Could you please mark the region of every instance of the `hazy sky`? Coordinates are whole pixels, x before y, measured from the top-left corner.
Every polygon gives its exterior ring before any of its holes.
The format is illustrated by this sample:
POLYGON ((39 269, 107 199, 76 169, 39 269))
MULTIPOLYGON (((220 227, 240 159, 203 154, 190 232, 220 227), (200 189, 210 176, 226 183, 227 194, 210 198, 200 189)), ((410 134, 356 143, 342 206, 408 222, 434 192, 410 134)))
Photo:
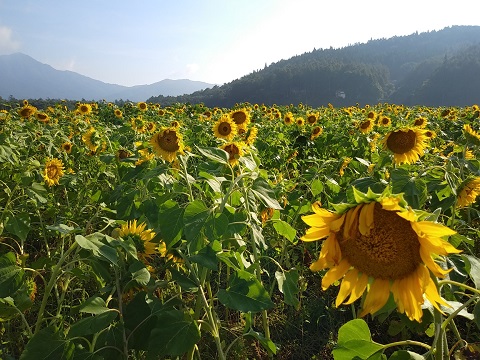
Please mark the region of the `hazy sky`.
POLYGON ((329 0, 161 0, 127 1, 85 0, 81 1, 59 0, 0 0, 0 55, 22 52, 59 70, 71 70, 101 81, 129 86, 153 83, 167 78, 199 80, 220 85, 246 75, 271 63, 320 48, 341 47, 369 40, 435 30, 454 25, 480 25, 479 6, 476 0, 437 1, 421 0, 390 1, 386 0, 329 0))

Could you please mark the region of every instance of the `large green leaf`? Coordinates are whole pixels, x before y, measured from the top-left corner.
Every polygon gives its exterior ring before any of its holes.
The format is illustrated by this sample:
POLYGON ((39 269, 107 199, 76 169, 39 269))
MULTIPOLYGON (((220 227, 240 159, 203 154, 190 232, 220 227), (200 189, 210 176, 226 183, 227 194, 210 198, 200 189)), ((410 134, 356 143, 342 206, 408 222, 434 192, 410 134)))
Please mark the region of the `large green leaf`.
POLYGON ((217 148, 211 147, 204 148, 200 147, 197 146, 198 151, 203 155, 209 159, 213 161, 227 165, 228 163, 229 155, 225 150, 217 148))
POLYGON ((279 289, 284 295, 284 299, 285 303, 292 306, 297 307, 300 303, 297 296, 299 292, 298 284, 299 276, 298 270, 293 269, 288 271, 282 272, 276 272, 275 274, 278 284, 279 289))
POLYGON ((107 307, 105 300, 99 296, 96 295, 88 299, 78 307, 79 311, 84 313, 95 314, 95 315, 103 313, 112 310, 107 307))
POLYGON ((75 347, 73 342, 65 339, 52 327, 48 327, 41 330, 33 336, 27 344, 23 352, 20 357, 20 360, 69 360, 73 358, 75 347))
POLYGON ((211 246, 206 246, 206 247, 200 250, 197 254, 190 257, 189 260, 193 262, 197 263, 203 266, 212 270, 217 270, 218 266, 218 264, 217 253, 213 250, 211 246))
POLYGON ((205 225, 204 232, 207 237, 210 241, 221 239, 227 232, 229 224, 228 217, 224 214, 215 213, 207 219, 205 225))
POLYGON ((410 206, 417 209, 422 208, 425 203, 428 195, 426 182, 422 179, 417 177, 413 177, 407 170, 403 169, 393 169, 391 175, 392 189, 393 193, 404 193, 404 197, 410 206))
POLYGON ((5 224, 5 228, 8 232, 17 236, 20 240, 25 241, 30 230, 30 217, 28 213, 20 213, 7 218, 5 224))
POLYGON ((148 342, 151 332, 155 325, 157 320, 155 316, 152 314, 152 310, 147 302, 148 298, 145 292, 138 292, 133 300, 128 303, 125 309, 124 316, 125 327, 130 334, 129 347, 139 350, 148 350, 148 342))
POLYGON ((13 295, 17 289, 19 289, 22 283, 24 272, 22 268, 16 265, 16 256, 13 252, 9 252, 0 256, 0 298, 2 298, 13 295))
POLYGON ((366 322, 361 319, 355 319, 346 323, 339 329, 337 346, 333 351, 334 360, 368 359, 375 354, 381 352, 383 348, 383 346, 372 341, 370 331, 366 322))
POLYGON ((73 324, 70 328, 68 334, 69 338, 80 336, 95 334, 107 328, 118 316, 118 312, 114 310, 103 312, 97 315, 87 317, 80 320, 73 324))
POLYGON ((92 234, 87 237, 80 235, 75 235, 75 240, 79 246, 83 248, 91 251, 95 257, 105 259, 114 265, 118 265, 118 260, 117 253, 116 249, 106 244, 99 240, 103 235, 92 234))
POLYGON ((166 243, 168 249, 170 248, 181 239, 182 232, 184 227, 183 218, 184 213, 184 209, 177 206, 175 206, 164 210, 161 210, 158 217, 158 221, 161 231, 162 236, 162 240, 166 243))
POLYGON ((232 309, 244 312, 257 312, 272 308, 274 304, 271 300, 268 293, 256 277, 252 274, 244 270, 237 270, 231 278, 230 285, 227 289, 220 289, 218 293, 218 300, 224 305, 232 309))
POLYGON ((275 194, 265 179, 258 177, 254 181, 252 185, 251 190, 256 197, 267 207, 275 209, 283 209, 279 203, 276 199, 275 194))
POLYGON ((168 355, 173 356, 179 356, 191 350, 200 339, 200 331, 195 321, 186 315, 181 311, 177 310, 163 311, 159 314, 156 325, 151 332, 148 349, 149 351, 162 356, 168 355))
POLYGON ((283 236, 293 243, 295 239, 296 234, 296 230, 289 224, 286 222, 282 220, 276 220, 273 225, 275 229, 279 235, 283 236))
POLYGON ((196 200, 187 205, 185 210, 183 218, 184 226, 184 232, 185 236, 189 243, 189 247, 191 252, 195 252, 200 250, 201 246, 200 237, 210 215, 210 211, 201 200, 196 200))
POLYGON ((477 257, 470 255, 462 255, 462 257, 466 259, 468 261, 468 265, 467 270, 470 277, 474 283, 476 289, 480 289, 480 261, 477 257))

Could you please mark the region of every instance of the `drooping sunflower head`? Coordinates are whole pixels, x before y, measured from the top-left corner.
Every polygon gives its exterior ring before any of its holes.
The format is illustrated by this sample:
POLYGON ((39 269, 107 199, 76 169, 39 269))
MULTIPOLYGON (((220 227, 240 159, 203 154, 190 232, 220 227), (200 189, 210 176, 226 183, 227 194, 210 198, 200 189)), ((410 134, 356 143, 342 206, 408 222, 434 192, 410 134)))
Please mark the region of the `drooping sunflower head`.
POLYGON ((229 162, 231 166, 233 166, 237 165, 239 161, 238 160, 240 157, 244 155, 244 150, 247 146, 242 142, 232 142, 222 145, 220 148, 226 151, 229 155, 229 162))
POLYGON ((216 138, 223 139, 231 142, 237 133, 237 127, 236 123, 232 120, 230 116, 224 115, 213 125, 212 129, 216 138))
POLYGON ((469 206, 474 203, 475 203, 476 199, 480 194, 480 177, 470 178, 465 181, 460 188, 457 198, 457 208, 461 208, 469 206))
POLYGON ((155 232, 150 229, 146 229, 146 223, 144 222, 138 224, 136 219, 132 221, 128 221, 122 225, 118 234, 122 238, 130 237, 133 241, 136 247, 138 256, 142 261, 147 262, 147 260, 153 258, 151 257, 159 252, 157 248, 158 244, 152 241, 155 237, 155 232))
POLYGON ((475 144, 480 144, 480 133, 473 129, 470 124, 465 124, 463 128, 465 133, 466 137, 470 140, 475 144))
POLYGON ((64 169, 63 162, 59 159, 54 158, 52 159, 47 159, 43 173, 43 178, 45 182, 48 186, 59 185, 59 180, 64 174, 64 169))
POLYGON ((33 115, 37 112, 37 108, 33 106, 28 104, 28 101, 27 104, 22 107, 22 108, 18 110, 18 112, 21 118, 26 119, 33 115))
POLYGON ((86 103, 81 103, 83 104, 79 104, 77 109, 80 114, 83 115, 89 115, 92 111, 92 106, 90 104, 86 103))
POLYGON ((250 112, 245 108, 241 108, 243 109, 234 110, 229 113, 230 118, 231 118, 238 128, 242 128, 246 129, 251 120, 250 116, 250 112))
POLYGON ((182 136, 176 129, 171 127, 169 128, 165 128, 153 135, 150 141, 156 155, 164 159, 165 161, 172 162, 175 160, 178 153, 183 153, 184 147, 182 136))
POLYGON ((443 278, 448 272, 435 262, 433 256, 437 257, 460 252, 443 238, 456 232, 439 223, 420 220, 420 216, 410 208, 401 195, 392 195, 387 188, 382 194, 375 194, 369 190, 365 195, 353 188, 356 203, 335 212, 324 209, 317 205, 312 206, 314 214, 301 217, 309 227, 301 239, 308 242, 326 238, 322 246, 319 257, 309 268, 314 271, 329 269, 322 280, 322 289, 326 289, 338 280, 342 280, 336 302, 337 307, 343 303, 350 304, 357 300, 366 292, 360 315, 373 314, 383 307, 392 293, 399 312, 404 313, 412 320, 420 321, 423 315, 421 306, 425 298, 440 311, 439 305, 447 304, 440 296, 430 274, 443 278))
POLYGON ((394 157, 394 162, 397 164, 407 163, 408 164, 412 164, 419 160, 420 156, 422 156, 427 145, 425 131, 421 129, 408 127, 389 132, 384 138, 382 142, 384 147, 392 152, 394 157))
POLYGON ((100 144, 100 139, 98 134, 94 127, 90 127, 88 131, 82 135, 82 139, 83 141, 91 152, 95 152, 98 148, 100 144))
POLYGON ((35 115, 35 116, 39 122, 44 123, 44 124, 48 123, 50 119, 49 115, 44 112, 37 112, 35 115))

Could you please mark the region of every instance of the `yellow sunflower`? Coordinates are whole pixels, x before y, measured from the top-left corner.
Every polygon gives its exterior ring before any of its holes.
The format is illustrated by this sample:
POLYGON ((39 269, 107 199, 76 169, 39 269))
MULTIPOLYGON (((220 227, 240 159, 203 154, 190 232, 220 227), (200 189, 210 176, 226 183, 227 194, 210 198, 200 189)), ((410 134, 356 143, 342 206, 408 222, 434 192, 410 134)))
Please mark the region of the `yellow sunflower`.
POLYGON ((94 127, 91 127, 86 133, 82 135, 82 139, 83 141, 91 152, 95 152, 98 148, 99 146, 97 141, 98 135, 94 127))
POLYGON ((176 153, 182 153, 184 148, 183 142, 181 134, 177 132, 177 129, 171 127, 169 128, 165 128, 159 132, 153 135, 150 141, 157 156, 158 156, 169 162, 173 162, 178 154, 176 153))
POLYGON ((418 128, 410 128, 409 127, 389 132, 384 138, 382 142, 383 146, 392 152, 394 156, 394 160, 396 164, 401 164, 403 163, 412 164, 419 160, 420 156, 422 156, 426 147, 427 147, 425 131, 418 128))
POLYGON ((39 122, 44 123, 44 124, 48 123, 50 119, 49 115, 44 112, 37 112, 35 115, 35 116, 39 122))
POLYGON ((380 116, 378 120, 378 123, 380 126, 387 127, 391 125, 391 119, 389 117, 385 116, 380 116))
POLYGON ((476 199, 480 194, 480 177, 475 177, 475 178, 467 180, 461 188, 457 198, 457 207, 459 208, 466 207, 474 203, 476 199))
POLYGON ((120 118, 124 117, 123 116, 123 114, 121 110, 119 109, 115 109, 114 112, 115 117, 120 118))
POLYGON ((414 124, 414 126, 421 128, 425 128, 426 127, 428 123, 427 119, 423 117, 418 117, 420 118, 415 119, 414 124))
POLYGON ((316 123, 319 117, 319 114, 317 113, 308 113, 307 116, 307 123, 311 125, 317 124, 316 123))
POLYGON ((92 107, 91 105, 86 103, 83 103, 78 105, 78 112, 82 115, 87 115, 91 113, 92 111, 92 107))
POLYGON ((248 125, 250 122, 250 115, 249 111, 245 108, 242 109, 234 110, 229 113, 230 118, 231 118, 238 128, 241 128, 246 129, 248 125))
POLYGON ((287 112, 284 117, 284 122, 286 125, 290 125, 293 124, 294 120, 294 117, 292 113, 291 112, 287 112))
POLYGON ((244 150, 246 146, 243 142, 233 142, 222 145, 220 148, 226 151, 229 155, 229 162, 231 166, 234 166, 238 164, 238 159, 242 156, 244 155, 244 150))
POLYGON ((465 124, 463 128, 467 136, 468 137, 476 143, 480 141, 480 133, 479 133, 472 128, 469 124, 465 124))
POLYGON ((257 137, 258 132, 258 128, 254 126, 249 129, 249 132, 245 142, 247 146, 248 145, 253 145, 257 137))
POLYGON ((131 118, 131 125, 134 130, 139 133, 145 133, 146 129, 146 126, 145 121, 144 121, 142 116, 138 116, 138 117, 131 118))
POLYGON ((68 154, 70 154, 72 150, 73 144, 69 142, 66 142, 61 145, 62 150, 66 152, 68 154))
POLYGON ((359 128, 361 132, 365 134, 371 132, 374 126, 374 120, 371 118, 367 118, 367 120, 363 121, 359 124, 359 128))
POLYGON ((323 133, 323 128, 319 126, 317 126, 313 128, 311 133, 310 140, 313 140, 318 137, 323 133))
POLYGON ((58 185, 59 184, 59 180, 64 174, 64 169, 62 161, 58 159, 54 158, 52 159, 47 159, 43 173, 43 178, 45 182, 48 186, 58 185))
POLYGON ((148 108, 148 107, 147 103, 143 102, 139 102, 137 103, 137 107, 141 112, 142 110, 142 112, 147 110, 148 108))
POLYGON ((33 115, 37 112, 37 108, 31 105, 28 105, 28 102, 27 104, 22 107, 22 108, 18 110, 19 116, 25 119, 26 119, 33 115))
POLYGON ((309 227, 301 239, 308 242, 325 238, 318 260, 309 266, 312 271, 329 269, 321 281, 324 290, 337 281, 342 279, 336 302, 336 307, 343 303, 350 304, 366 293, 361 309, 360 315, 373 314, 383 307, 392 293, 399 312, 405 313, 410 320, 421 321, 423 313, 421 307, 426 299, 441 312, 439 305, 448 305, 440 296, 430 274, 442 278, 449 272, 435 262, 433 256, 438 257, 461 252, 441 237, 452 235, 456 232, 439 223, 419 220, 419 216, 409 207, 401 195, 391 195, 388 190, 381 194, 375 194, 369 190, 366 195, 354 189, 356 204, 344 211, 332 212, 314 204, 312 208, 314 214, 301 217, 309 227))
POLYGON ((151 160, 155 157, 155 154, 151 153, 150 153, 148 148, 144 148, 146 149, 139 149, 138 152, 140 156, 138 160, 135 163, 136 166, 140 165, 145 162, 147 162, 151 160))
POLYGON ((140 260, 147 262, 147 259, 152 259, 153 255, 158 254, 157 243, 152 242, 156 234, 150 229, 145 229, 147 225, 143 222, 138 225, 136 219, 132 221, 128 221, 122 225, 119 232, 119 236, 123 238, 131 237, 135 245, 137 250, 137 254, 140 260))
POLYGON ((237 126, 233 120, 227 115, 223 115, 213 126, 212 129, 216 138, 223 139, 231 142, 237 133, 237 126))

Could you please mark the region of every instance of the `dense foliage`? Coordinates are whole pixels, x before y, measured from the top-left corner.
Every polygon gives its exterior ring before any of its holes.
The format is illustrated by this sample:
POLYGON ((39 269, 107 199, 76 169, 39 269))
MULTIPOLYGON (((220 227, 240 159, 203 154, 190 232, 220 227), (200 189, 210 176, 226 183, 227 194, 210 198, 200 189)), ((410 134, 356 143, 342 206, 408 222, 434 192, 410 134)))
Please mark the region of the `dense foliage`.
MULTIPOLYGON (((479 236, 480 212, 479 105, 460 107, 409 106, 380 103, 373 106, 315 107, 304 105, 274 106, 240 103, 230 108, 178 103, 163 107, 156 103, 61 102, 40 108, 43 102, 25 101, 19 104, 4 104, 0 114, 0 357, 7 359, 151 359, 155 358, 282 359, 443 359, 451 355, 461 359, 480 354, 480 257, 479 236), (338 292, 345 292, 346 280, 323 286, 328 273, 316 261, 328 243, 305 238, 312 223, 327 231, 324 223, 305 217, 316 210, 326 217, 344 215, 377 201, 405 217, 400 223, 419 227, 419 241, 427 240, 439 256, 416 258, 416 264, 429 263, 428 300, 410 304, 391 296, 370 315, 362 314, 371 293, 347 305, 335 304, 338 292), (402 307, 418 311, 413 316, 402 307), (453 269, 442 277, 443 268, 453 269)), ((361 215, 360 228, 366 220, 370 228, 361 230, 364 235, 372 230, 380 239, 389 226, 377 230, 367 215, 361 215)), ((339 240, 356 220, 350 214, 342 227, 330 227, 339 240)))

